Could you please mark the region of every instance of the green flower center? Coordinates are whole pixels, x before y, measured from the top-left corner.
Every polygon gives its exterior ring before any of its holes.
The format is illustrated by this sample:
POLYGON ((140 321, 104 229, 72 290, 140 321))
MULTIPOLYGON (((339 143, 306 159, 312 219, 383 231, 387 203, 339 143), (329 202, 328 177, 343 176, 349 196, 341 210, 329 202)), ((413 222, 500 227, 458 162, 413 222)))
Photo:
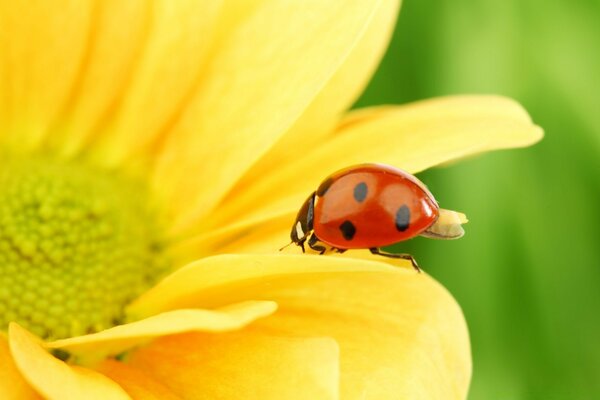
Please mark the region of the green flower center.
POLYGON ((43 159, 30 160, 10 159, 3 161, 0 172, 0 330, 6 330, 9 322, 15 321, 43 338, 55 339, 95 332, 118 324, 124 317, 124 306, 156 281, 167 267, 161 252, 159 230, 154 213, 147 200, 145 187, 137 182, 86 166, 43 159))

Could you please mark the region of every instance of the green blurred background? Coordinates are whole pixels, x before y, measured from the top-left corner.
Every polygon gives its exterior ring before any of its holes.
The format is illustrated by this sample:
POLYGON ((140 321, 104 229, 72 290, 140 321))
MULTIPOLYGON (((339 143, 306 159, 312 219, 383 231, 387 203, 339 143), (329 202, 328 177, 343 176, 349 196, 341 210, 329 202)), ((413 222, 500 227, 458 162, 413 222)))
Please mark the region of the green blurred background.
POLYGON ((442 95, 462 93, 496 93, 518 99, 545 130, 545 139, 534 147, 490 153, 449 167, 431 170, 419 175, 447 208, 464 211, 470 220, 465 238, 449 243, 418 238, 401 246, 416 255, 421 265, 452 292, 463 308, 471 333, 474 368, 470 399, 600 399, 600 13, 600 1, 484 0, 409 0, 405 1, 391 46, 379 70, 357 107, 386 103, 401 103, 442 95))

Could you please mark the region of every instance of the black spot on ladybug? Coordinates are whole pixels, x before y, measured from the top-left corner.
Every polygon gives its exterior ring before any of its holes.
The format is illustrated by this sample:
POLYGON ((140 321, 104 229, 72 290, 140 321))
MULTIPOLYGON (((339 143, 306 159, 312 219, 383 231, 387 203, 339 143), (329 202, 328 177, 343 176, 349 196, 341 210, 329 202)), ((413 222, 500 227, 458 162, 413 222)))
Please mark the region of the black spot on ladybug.
POLYGON ((357 184, 354 189, 354 197, 357 202, 363 202, 365 199, 367 195, 367 190, 368 192, 367 184, 364 182, 360 182, 362 183, 357 184))
POLYGON ((406 205, 402 205, 397 211, 395 217, 395 222, 396 228, 397 230, 402 232, 408 229, 410 221, 410 210, 406 205))
POLYGON ((354 225, 350 221, 346 220, 341 224, 339 228, 343 236, 347 241, 352 240, 356 232, 356 229, 354 225))
POLYGON ((328 178, 320 184, 316 192, 317 196, 321 197, 325 195, 325 194, 333 183, 333 179, 332 178, 328 178))

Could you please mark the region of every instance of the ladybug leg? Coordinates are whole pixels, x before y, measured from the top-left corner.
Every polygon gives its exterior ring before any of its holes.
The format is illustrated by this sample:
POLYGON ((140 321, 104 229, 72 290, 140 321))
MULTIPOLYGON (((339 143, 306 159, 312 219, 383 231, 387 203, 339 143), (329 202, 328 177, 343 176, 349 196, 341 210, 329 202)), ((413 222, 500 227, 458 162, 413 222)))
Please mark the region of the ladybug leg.
POLYGON ((347 249, 343 249, 334 247, 332 247, 332 251, 336 251, 337 253, 341 254, 347 251, 347 249))
POLYGON ((326 247, 321 245, 317 244, 319 241, 318 237, 313 233, 309 236, 308 242, 308 246, 313 250, 318 251, 320 255, 324 254, 326 250, 326 247))
POLYGON ((408 260, 411 261, 412 266, 416 271, 420 273, 421 271, 416 261, 412 255, 404 253, 396 254, 398 253, 393 253, 385 252, 383 251, 379 248, 374 247, 369 249, 372 254, 380 255, 386 257, 400 259, 408 260))

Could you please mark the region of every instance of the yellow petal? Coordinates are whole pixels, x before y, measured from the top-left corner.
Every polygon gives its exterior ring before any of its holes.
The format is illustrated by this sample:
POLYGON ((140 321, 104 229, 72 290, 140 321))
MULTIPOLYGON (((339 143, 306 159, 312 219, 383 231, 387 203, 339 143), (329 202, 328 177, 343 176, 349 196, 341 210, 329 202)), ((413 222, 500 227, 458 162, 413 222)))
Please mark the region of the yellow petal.
MULTIPOLYGON (((104 165, 115 165, 134 155, 138 155, 149 148, 158 137, 167 129, 199 82, 210 46, 214 41, 222 0, 214 0, 206 2, 194 0, 156 0, 151 6, 151 20, 145 41, 130 77, 125 93, 109 123, 101 129, 99 140, 94 147, 95 157, 104 165)), ((121 29, 128 29, 126 24, 121 29)))
POLYGON ((130 363, 167 386, 174 392, 186 399, 258 399, 263 400, 338 399, 339 381, 339 356, 338 347, 334 340, 326 338, 304 338, 267 335, 246 330, 239 332, 216 335, 198 333, 179 335, 162 338, 133 354, 130 363))
POLYGON ((11 323, 9 327, 9 342, 12 355, 19 370, 31 385, 46 398, 54 400, 77 400, 84 399, 95 400, 130 399, 126 392, 115 382, 96 372, 82 367, 70 366, 49 354, 34 336, 15 323, 11 323))
POLYGON ((170 248, 175 265, 184 265, 198 259, 212 255, 228 253, 262 253, 267 252, 271 253, 281 248, 290 242, 289 232, 293 224, 296 212, 270 215, 270 214, 261 215, 256 218, 242 219, 239 223, 235 223, 216 229, 211 230, 174 243, 170 248), (249 246, 243 246, 240 242, 249 243, 249 246))
POLYGON ((31 150, 38 146, 68 102, 77 80, 80 69, 85 59, 92 21, 94 6, 94 2, 83 2, 74 0, 46 1, 15 0, 0 2, 0 91, 0 131, 10 145, 22 150, 31 150))
POLYGON ((130 395, 133 400, 180 400, 181 398, 175 394, 162 383, 151 378, 138 369, 126 364, 113 360, 106 360, 99 365, 96 370, 118 383, 130 395))
POLYGON ((60 340, 46 344, 46 348, 60 348, 79 356, 86 362, 111 355, 115 355, 131 348, 147 342, 156 337, 191 331, 221 332, 239 329, 257 319, 273 313, 276 309, 276 304, 272 302, 257 302, 250 301, 217 310, 182 309, 163 313, 135 322, 118 326, 93 334, 60 340))
POLYGON ((4 336, 0 334, 0 398, 4 400, 33 400, 41 398, 24 379, 14 363, 8 344, 4 336))
POLYGON ((299 335, 314 334, 333 337, 339 343, 341 356, 341 399, 466 399, 471 373, 470 349, 467 328, 461 310, 449 294, 428 276, 400 270, 397 274, 361 273, 333 274, 317 277, 307 275, 294 278, 288 277, 272 280, 266 289, 246 286, 241 294, 258 298, 272 298, 281 301, 281 312, 257 324, 256 329, 265 329, 299 335))
POLYGON ((308 152, 315 146, 320 145, 322 140, 334 129, 342 114, 353 104, 369 82, 385 51, 394 28, 400 6, 399 1, 395 0, 384 0, 376 11, 365 32, 342 65, 290 130, 245 174, 243 178, 231 191, 229 195, 234 196, 238 191, 254 182, 271 169, 273 165, 284 163, 308 152))
POLYGON ((285 164, 271 167, 271 173, 265 176, 218 208, 208 226, 222 226, 232 222, 240 223, 242 218, 257 218, 261 215, 291 213, 296 212, 306 198, 328 174, 347 166, 367 162, 387 163, 413 173, 457 159, 491 150, 531 145, 542 138, 542 130, 531 122, 530 117, 518 103, 506 98, 494 96, 456 96, 429 100, 402 106, 389 106, 355 111, 349 114, 329 140, 314 148, 312 152, 290 160, 285 164))
MULTIPOLYGON (((256 279, 286 275, 356 271, 368 271, 391 272, 395 268, 381 263, 371 263, 346 258, 342 261, 333 262, 327 257, 304 255, 295 256, 289 255, 250 255, 231 254, 205 258, 190 264, 174 272, 154 287, 142 295, 128 307, 128 313, 134 318, 141 318, 161 312, 186 308, 186 304, 199 304, 198 299, 204 297, 208 298, 225 288, 235 290, 228 287, 232 282, 241 281, 251 282, 256 279)), ((219 303, 220 306, 232 303, 219 303)))
POLYGON ((341 376, 341 397, 345 399, 383 399, 387 398, 462 399, 466 397, 471 371, 470 353, 467 329, 460 309, 446 290, 425 274, 392 267, 376 262, 337 257, 317 256, 217 256, 198 262, 176 272, 140 299, 134 307, 140 312, 151 308, 165 309, 187 306, 216 306, 246 299, 274 300, 279 304, 278 312, 253 324, 253 329, 302 336, 333 337, 340 346, 341 376))
POLYGON ((154 179, 154 188, 162 195, 176 217, 174 232, 182 229, 209 212, 240 177, 241 173, 251 165, 290 128, 344 61, 365 29, 380 1, 348 0, 290 2, 281 0, 264 0, 248 17, 231 30, 219 46, 205 70, 202 83, 166 140, 165 148, 159 160, 154 179))

